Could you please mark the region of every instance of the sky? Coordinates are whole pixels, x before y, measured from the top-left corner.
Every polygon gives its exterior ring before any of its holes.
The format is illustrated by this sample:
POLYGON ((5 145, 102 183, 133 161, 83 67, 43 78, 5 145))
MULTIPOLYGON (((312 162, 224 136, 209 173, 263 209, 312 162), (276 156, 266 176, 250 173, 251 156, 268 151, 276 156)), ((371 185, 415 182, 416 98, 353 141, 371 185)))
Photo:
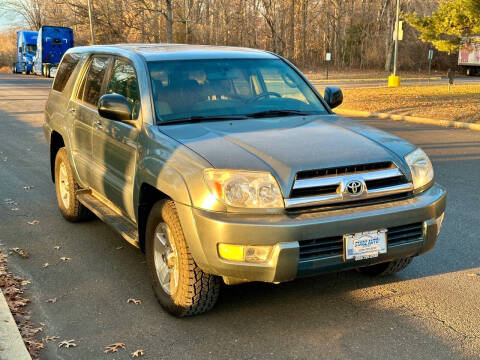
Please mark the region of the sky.
MULTIPOLYGON (((22 19, 15 11, 7 10, 2 10, 4 9, 0 10, 0 31, 4 31, 16 26, 17 26, 22 23, 22 19)), ((2 0, 0 0, 1 4, 2 0)))

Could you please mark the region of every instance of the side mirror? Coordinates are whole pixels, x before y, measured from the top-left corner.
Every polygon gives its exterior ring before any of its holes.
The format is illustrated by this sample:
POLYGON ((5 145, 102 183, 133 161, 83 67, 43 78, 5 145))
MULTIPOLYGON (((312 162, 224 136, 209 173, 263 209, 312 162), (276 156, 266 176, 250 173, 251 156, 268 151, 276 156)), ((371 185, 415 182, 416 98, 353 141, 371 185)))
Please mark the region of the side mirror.
POLYGON ((99 115, 105 118, 118 121, 131 120, 132 118, 132 110, 127 98, 121 95, 117 94, 105 94, 99 99, 98 106, 98 111, 99 115))
POLYGON ((327 103, 330 107, 332 109, 342 104, 343 100, 343 94, 340 88, 331 86, 333 87, 326 87, 324 93, 324 98, 327 103))

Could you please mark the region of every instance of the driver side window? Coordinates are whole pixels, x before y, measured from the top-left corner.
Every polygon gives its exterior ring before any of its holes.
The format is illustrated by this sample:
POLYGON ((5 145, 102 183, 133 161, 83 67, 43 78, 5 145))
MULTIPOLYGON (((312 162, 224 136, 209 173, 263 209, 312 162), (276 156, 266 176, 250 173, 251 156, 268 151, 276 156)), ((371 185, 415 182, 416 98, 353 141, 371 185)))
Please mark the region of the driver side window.
POLYGON ((132 110, 132 119, 134 120, 138 119, 140 108, 140 99, 137 76, 133 65, 129 61, 122 59, 116 59, 113 66, 110 79, 106 91, 107 94, 117 94, 122 95, 127 98, 132 110))

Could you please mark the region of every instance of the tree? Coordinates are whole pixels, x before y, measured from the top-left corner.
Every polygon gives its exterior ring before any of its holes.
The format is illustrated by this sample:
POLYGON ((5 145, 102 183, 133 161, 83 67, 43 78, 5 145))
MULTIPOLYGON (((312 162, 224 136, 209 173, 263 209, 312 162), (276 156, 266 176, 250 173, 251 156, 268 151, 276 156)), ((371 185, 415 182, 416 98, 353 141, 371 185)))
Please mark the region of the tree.
POLYGON ((407 14, 405 17, 408 23, 421 32, 420 39, 425 42, 431 42, 438 50, 450 53, 457 50, 462 38, 478 34, 480 34, 480 1, 476 0, 443 0, 440 4, 439 9, 430 16, 419 16, 415 13, 407 14))

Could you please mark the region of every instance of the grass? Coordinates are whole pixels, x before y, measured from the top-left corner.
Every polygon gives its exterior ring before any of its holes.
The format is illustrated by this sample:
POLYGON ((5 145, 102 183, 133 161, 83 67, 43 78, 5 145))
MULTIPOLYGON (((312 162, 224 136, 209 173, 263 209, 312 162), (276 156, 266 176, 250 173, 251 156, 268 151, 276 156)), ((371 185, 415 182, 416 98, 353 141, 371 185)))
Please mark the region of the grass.
POLYGON ((347 88, 343 90, 344 94, 344 101, 340 108, 352 110, 359 110, 373 112, 380 112, 422 117, 445 120, 451 120, 474 123, 480 123, 480 85, 453 85, 449 93, 447 85, 434 85, 432 86, 408 86, 396 88, 381 87, 371 88, 347 88))

